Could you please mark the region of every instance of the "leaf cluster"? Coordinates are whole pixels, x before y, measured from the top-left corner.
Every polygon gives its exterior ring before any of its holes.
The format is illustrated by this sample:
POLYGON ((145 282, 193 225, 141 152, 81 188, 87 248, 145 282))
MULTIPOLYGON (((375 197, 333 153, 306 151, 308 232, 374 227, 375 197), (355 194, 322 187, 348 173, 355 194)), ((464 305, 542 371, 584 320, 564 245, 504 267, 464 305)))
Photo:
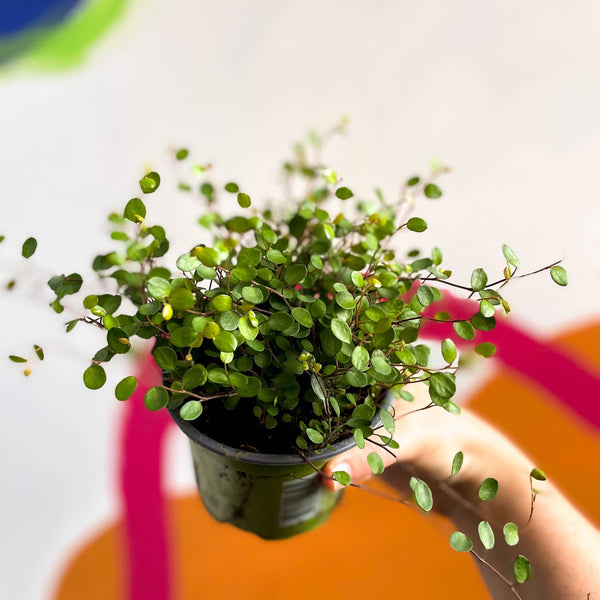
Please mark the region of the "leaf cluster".
MULTIPOLYGON (((104 365, 117 355, 129 353, 135 338, 154 339, 153 357, 163 373, 163 381, 144 395, 148 409, 175 408, 186 421, 199 418, 208 402, 222 402, 229 409, 251 401, 255 418, 267 431, 285 425, 294 432, 289 444, 299 450, 318 450, 347 435, 393 449, 393 415, 384 411, 382 428, 373 426, 374 415, 390 390, 402 396, 404 385, 421 380, 428 385, 431 402, 455 414, 461 410, 453 400, 456 389, 457 348, 452 338, 442 341, 441 352, 447 364, 439 369, 429 366, 430 346, 420 340, 420 327, 426 319, 449 320, 442 312, 431 318, 429 308, 442 298, 440 286, 452 285, 479 299, 479 309, 470 319, 453 321, 456 336, 469 340, 495 326, 495 310, 511 310, 498 289, 514 276, 520 261, 508 246, 502 247, 507 264, 502 277, 493 283, 481 267, 474 270, 469 285, 454 284, 438 247, 427 257, 415 251, 399 257, 391 240, 403 231, 408 236, 427 230, 427 223, 418 217, 398 222, 398 205, 387 202, 379 191, 374 201, 359 200, 334 171, 309 164, 303 151, 283 167, 290 178, 299 177, 308 183, 306 194, 285 204, 288 210, 253 210, 251 197, 232 181, 222 186, 205 179, 196 188, 207 206, 198 223, 212 233, 212 243, 194 246, 168 267, 159 261, 170 249, 165 227, 146 224, 148 195, 157 192, 162 180, 154 170, 139 180, 141 195, 128 201, 120 214, 110 215, 116 249, 96 257, 91 265, 100 278, 113 281, 114 294, 87 295, 82 302, 86 315, 67 324, 69 331, 81 320, 101 327, 106 343, 97 351, 83 377, 86 387, 97 390, 107 381, 104 365), (226 215, 215 209, 221 195, 235 199, 241 211, 226 215), (339 213, 340 202, 353 205, 339 213)), ((61 313, 61 300, 80 291, 82 276, 75 274, 53 276, 48 283, 56 296, 51 306, 61 313)), ((433 200, 443 195, 435 181, 412 177, 404 188, 433 200)), ((128 376, 117 384, 115 396, 125 401, 137 387, 136 379, 128 376)), ((485 358, 494 354, 493 344, 483 342, 474 349, 485 358)), ((552 277, 561 285, 567 283, 563 268, 552 265, 552 277)), ((417 481, 414 490, 424 507, 429 505, 424 487, 417 481)), ((375 473, 383 469, 378 454, 369 460, 375 473)), ((176 159, 185 161, 188 151, 177 151, 176 159)), ((192 172, 206 175, 205 169, 195 166, 192 172)), ((180 189, 191 191, 195 188, 185 183, 180 189)))

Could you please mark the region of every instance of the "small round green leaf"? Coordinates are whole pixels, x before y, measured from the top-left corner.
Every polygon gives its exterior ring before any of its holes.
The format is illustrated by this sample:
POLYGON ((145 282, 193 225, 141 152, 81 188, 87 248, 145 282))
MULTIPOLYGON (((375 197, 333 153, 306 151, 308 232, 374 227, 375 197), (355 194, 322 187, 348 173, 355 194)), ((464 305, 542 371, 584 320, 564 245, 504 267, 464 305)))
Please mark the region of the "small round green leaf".
POLYGON ((257 272, 256 268, 250 265, 244 264, 238 264, 231 272, 232 275, 240 281, 246 283, 250 282, 257 276, 257 272))
POLYGON ((479 311, 476 314, 472 316, 470 322, 474 328, 483 331, 489 331, 495 328, 496 324, 496 320, 493 316, 491 317, 484 317, 479 311))
POLYGON ((531 478, 540 481, 545 481, 547 478, 544 472, 540 469, 536 467, 531 470, 530 475, 531 478))
POLYGON ((117 327, 112 327, 107 334, 107 344, 112 351, 118 354, 124 354, 130 351, 131 345, 128 337, 125 331, 117 327))
POLYGON ((291 312, 293 317, 297 322, 306 327, 311 328, 314 324, 313 319, 309 311, 302 307, 294 307, 291 312))
POLYGON ((451 534, 450 539, 450 545, 455 551, 464 552, 469 552, 473 548, 473 544, 470 538, 461 532, 458 531, 451 534))
POLYGON ((495 544, 495 536, 492 528, 488 521, 481 521, 478 526, 478 534, 481 541, 484 547, 488 550, 492 549, 495 544))
POLYGON ((408 221, 406 225, 409 230, 416 232, 424 232, 427 228, 427 223, 421 218, 415 217, 411 217, 408 221))
POLYGON ((344 290, 337 293, 335 297, 336 303, 342 308, 347 310, 351 310, 355 308, 355 302, 354 298, 350 292, 344 290))
POLYGON ((203 246, 198 246, 191 251, 191 255, 201 261, 205 267, 216 267, 219 263, 219 256, 218 252, 214 249, 209 247, 203 246))
POLYGON ((354 367, 359 371, 363 371, 367 370, 369 365, 370 357, 368 350, 363 346, 356 346, 353 351, 351 359, 354 367))
POLYGON ((35 253, 38 244, 36 238, 30 237, 23 243, 22 248, 22 256, 25 258, 29 258, 35 253))
POLYGON ((156 386, 149 389, 146 393, 144 399, 145 405, 149 410, 154 411, 159 410, 167 405, 169 400, 169 394, 167 390, 160 386, 156 386))
POLYGON ((484 289, 488 281, 488 277, 484 269, 480 268, 476 268, 472 273, 471 278, 471 286, 474 291, 480 291, 484 289))
POLYGON ((221 331, 213 340, 214 345, 222 352, 234 352, 237 347, 237 340, 231 332, 227 331, 221 331))
POLYGON ((268 292, 265 288, 258 286, 247 286, 242 288, 242 295, 243 299, 252 304, 256 305, 261 303, 265 301, 268 297, 268 292))
POLYGON ((395 430, 395 421, 393 415, 386 409, 382 408, 380 413, 380 417, 382 421, 382 424, 385 430, 391 435, 393 435, 395 430))
POLYGON ((434 199, 440 198, 442 195, 442 191, 437 185, 433 183, 428 183, 424 188, 424 194, 427 198, 434 199))
POLYGON ((430 389, 439 397, 445 399, 449 399, 453 397, 456 391, 456 383, 454 374, 446 372, 438 372, 432 374, 429 380, 430 389))
POLYGON ((559 265, 555 265, 550 269, 550 273, 553 281, 559 285, 564 286, 568 285, 568 280, 567 271, 563 267, 559 265))
POLYGON ((451 472, 451 476, 458 474, 458 473, 462 467, 463 462, 464 458, 464 455, 462 451, 458 451, 455 455, 452 462, 451 472))
POLYGON ((238 324, 239 330, 241 334, 245 340, 253 340, 257 337, 258 333, 258 327, 253 326, 248 318, 249 317, 241 317, 238 324))
POLYGON ((383 375, 387 375, 391 374, 393 369, 386 358, 384 353, 380 350, 375 350, 371 357, 371 363, 374 370, 378 373, 383 375))
POLYGON ((275 264, 282 264, 286 262, 285 256, 281 251, 272 248, 267 251, 266 255, 267 259, 275 264))
POLYGON ((503 532, 505 539, 506 544, 510 546, 514 546, 518 544, 519 540, 519 536, 517 524, 510 522, 505 524, 503 528, 503 532))
POLYGON ((458 321, 453 323, 453 327, 458 336, 466 340, 471 340, 475 337, 475 332, 473 326, 467 321, 458 321))
POLYGON ((160 177, 158 173, 153 171, 146 174, 139 182, 141 190, 145 194, 149 194, 155 192, 158 188, 160 184, 160 177))
MULTIPOLYGON (((219 322, 221 329, 228 331, 234 331, 238 328, 239 324, 240 317, 235 313, 231 311, 227 311, 220 314, 219 322)), ((195 329, 193 321, 192 325, 195 329)))
POLYGON ((228 182, 224 187, 224 189, 228 192, 233 194, 239 192, 239 185, 233 182, 228 182))
POLYGON ((323 436, 318 430, 311 428, 307 428, 306 433, 307 436, 313 443, 318 444, 322 443, 324 440, 323 436))
POLYGON ((352 342, 352 332, 348 324, 340 319, 334 318, 331 322, 331 331, 335 337, 343 342, 350 343, 352 342))
POLYGON ((237 201, 240 207, 245 208, 247 208, 251 206, 251 199, 249 195, 241 192, 237 194, 237 201))
POLYGON ((507 245, 503 243, 502 250, 503 254, 508 263, 516 268, 520 266, 520 262, 514 251, 507 245))
POLYGON ((488 342, 484 342, 479 344, 475 348, 475 352, 480 355, 484 357, 488 358, 494 355, 496 351, 496 348, 494 344, 488 342))
POLYGON ((422 306, 425 307, 429 306, 434 300, 435 298, 434 292, 432 288, 426 285, 420 285, 417 291, 417 299, 422 306))
POLYGON ((353 434, 356 444, 359 449, 363 449, 365 446, 365 440, 363 431, 359 428, 358 428, 354 430, 353 434))
POLYGON ((195 306, 196 302, 196 297, 191 291, 185 288, 175 288, 169 296, 169 303, 172 307, 174 309, 178 311, 184 311, 189 310, 195 306))
POLYGON ((230 311, 232 307, 232 298, 225 294, 220 294, 211 299, 211 305, 218 311, 222 313, 230 311))
POLYGON ((284 273, 284 279, 288 285, 296 285, 303 281, 307 275, 308 271, 306 266, 302 264, 295 264, 287 267, 284 273))
POLYGON ((514 561, 513 567, 513 571, 515 579, 518 583, 523 583, 529 579, 531 575, 531 569, 530 564, 527 558, 522 555, 518 555, 514 561))
POLYGON ((339 483, 344 486, 348 486, 351 482, 351 478, 349 474, 344 471, 336 471, 332 473, 332 478, 339 483))
POLYGON ((98 389, 102 387, 105 383, 107 378, 106 373, 104 369, 101 365, 97 364, 93 364, 85 370, 83 374, 83 380, 86 387, 90 389, 98 389))
POLYGON ((169 281, 161 277, 151 277, 146 283, 147 288, 149 295, 158 300, 162 300, 166 297, 168 297, 171 291, 171 285, 169 281))
POLYGON ((432 510, 433 506, 433 498, 431 490, 427 484, 421 479, 415 477, 411 477, 410 482, 410 486, 413 491, 416 503, 423 511, 428 512, 432 510))
POLYGON ((183 148, 178 150, 175 154, 176 159, 179 160, 183 160, 188 157, 189 151, 183 148))
POLYGON ((194 420, 202 414, 203 410, 203 406, 201 401, 197 400, 189 400, 181 407, 179 413, 182 419, 189 421, 194 420))
POLYGON ((441 347, 442 355, 445 361, 450 364, 455 360, 457 355, 457 351, 455 343, 449 337, 442 342, 441 347))
POLYGON ((268 320, 268 324, 270 328, 276 331, 284 331, 293 325, 294 321, 293 317, 289 313, 282 311, 274 313, 270 316, 268 320))
POLYGON ((381 456, 375 452, 371 452, 367 457, 367 461, 371 470, 374 475, 378 475, 383 473, 385 466, 383 460, 381 456))
POLYGON ((120 401, 124 401, 131 397, 135 390, 137 386, 137 381, 136 377, 132 376, 128 376, 123 379, 116 385, 115 390, 115 395, 116 399, 120 401))
POLYGON ((335 193, 336 197, 342 200, 346 200, 350 198, 354 195, 352 191, 348 188, 344 186, 343 186, 339 188, 338 188, 335 193))
POLYGON ((194 365, 187 370, 184 375, 182 381, 183 390, 192 391, 198 387, 203 386, 206 382, 208 373, 206 368, 202 365, 194 365))
POLYGON ((158 367, 165 371, 170 371, 176 368, 177 360, 177 355, 173 348, 166 346, 161 346, 154 349, 153 356, 158 367))
POLYGON ((246 265, 250 266, 255 267, 260 263, 262 257, 262 253, 260 249, 256 247, 245 247, 240 250, 238 257, 238 265, 246 265))
POLYGON ((480 500, 485 501, 489 501, 493 499, 496 495, 498 491, 498 481, 493 478, 486 478, 482 483, 479 489, 478 494, 480 500))
POLYGON ((194 345, 198 339, 198 333, 191 327, 180 327, 171 334, 170 340, 171 344, 177 347, 190 347, 194 345))
POLYGON ((134 223, 141 223, 144 219, 146 215, 146 207, 143 201, 139 198, 134 198, 129 200, 125 207, 123 215, 126 219, 134 223))
POLYGON ((484 299, 480 301, 480 313, 485 317, 489 317, 487 318, 494 316, 495 312, 495 309, 493 305, 487 300, 484 299))
POLYGON ((98 296, 96 295, 89 295, 84 298, 84 299, 82 303, 83 307, 89 310, 91 309, 98 304, 98 296))

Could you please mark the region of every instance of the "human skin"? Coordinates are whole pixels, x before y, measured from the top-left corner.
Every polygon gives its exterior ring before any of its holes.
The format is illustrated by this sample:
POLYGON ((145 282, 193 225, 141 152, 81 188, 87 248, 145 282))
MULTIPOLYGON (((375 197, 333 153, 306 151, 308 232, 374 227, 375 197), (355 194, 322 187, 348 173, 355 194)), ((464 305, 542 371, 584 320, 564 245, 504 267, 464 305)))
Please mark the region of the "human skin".
POLYGON ((537 465, 504 435, 469 411, 463 409, 460 415, 452 415, 437 406, 421 410, 430 404, 427 387, 419 383, 405 388, 415 396, 414 402, 398 401, 395 405, 396 430, 394 436, 400 447, 391 455, 383 449, 367 444, 363 450, 355 448, 331 460, 324 468, 324 485, 337 490, 341 485, 330 479, 334 471, 347 471, 355 483, 360 483, 372 476, 365 457, 374 450, 382 456, 387 468, 382 476, 386 482, 405 494, 410 494, 409 479, 413 475, 426 481, 433 491, 435 511, 448 518, 456 529, 468 535, 474 542, 474 551, 489 565, 477 560, 480 572, 494 600, 587 600, 600 600, 600 533, 567 499, 550 481, 533 481, 536 493, 533 511, 530 472, 537 465), (513 562, 517 553, 526 556, 531 563, 532 577, 526 582, 511 589, 510 583, 514 584, 513 562), (477 527, 481 520, 489 521, 494 530, 497 545, 487 552, 478 540, 477 527), (478 491, 482 482, 490 476, 499 482, 499 492, 493 500, 486 502, 479 500, 478 491), (504 543, 502 528, 507 521, 519 525, 519 544, 511 547, 504 543), (465 455, 463 465, 458 474, 450 477, 451 460, 459 450, 465 455))

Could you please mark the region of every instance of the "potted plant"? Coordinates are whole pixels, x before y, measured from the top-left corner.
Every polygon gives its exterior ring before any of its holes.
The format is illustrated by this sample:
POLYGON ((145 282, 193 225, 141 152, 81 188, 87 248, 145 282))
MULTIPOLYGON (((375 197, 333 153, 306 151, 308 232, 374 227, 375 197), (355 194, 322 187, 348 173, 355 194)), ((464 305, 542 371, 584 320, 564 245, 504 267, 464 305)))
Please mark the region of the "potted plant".
MULTIPOLYGON (((120 248, 94 258, 93 270, 113 287, 113 293, 89 294, 81 300, 86 314, 66 324, 69 332, 81 321, 99 327, 105 340, 82 376, 86 387, 98 390, 106 381, 105 364, 120 354, 128 353, 136 339, 153 340, 152 356, 162 372, 162 384, 148 389, 144 402, 150 411, 166 408, 191 441, 197 480, 202 499, 213 516, 269 539, 287 537, 323 523, 340 496, 320 486, 317 471, 332 456, 352 446, 369 444, 395 450, 392 398, 412 400, 404 386, 417 380, 427 384, 432 405, 455 414, 461 410, 454 400, 457 351, 451 338, 441 343, 441 364, 430 365, 431 346, 420 340, 420 327, 425 319, 447 321, 449 316, 431 309, 441 297, 440 287, 453 282, 437 247, 428 256, 412 251, 403 256, 393 244, 396 237, 418 234, 428 228, 424 219, 400 217, 412 197, 438 198, 443 194, 435 179, 444 169, 439 167, 427 178, 408 178, 398 203, 389 203, 378 191, 374 201, 358 201, 333 170, 311 163, 303 146, 284 167, 291 191, 299 179, 305 188, 299 199, 292 191, 281 208, 253 209, 250 196, 232 181, 220 187, 206 179, 198 187, 206 206, 198 222, 212 234, 212 243, 194 246, 170 265, 163 259, 170 246, 164 227, 146 222, 148 197, 161 187, 158 173, 149 172, 139 181, 142 197, 129 200, 122 213, 111 215, 112 236, 120 248), (241 209, 233 214, 214 209, 221 193, 241 209)), ((452 323, 457 336, 472 340, 475 331, 494 328, 496 311, 507 313, 511 309, 499 290, 517 271, 520 261, 507 245, 502 246, 506 264, 503 274, 491 283, 484 269, 475 268, 469 285, 457 286, 479 302, 475 315, 452 323)), ((51 306, 60 314, 64 297, 79 293, 83 277, 76 273, 54 276, 48 282, 55 295, 51 306)), ((424 510, 431 510, 431 492, 424 481, 413 479, 416 503, 424 510)), ((137 379, 131 375, 116 384, 115 396, 126 401, 136 389, 137 379)), ((566 285, 566 272, 559 264, 546 267, 557 284, 566 285)), ((372 451, 368 461, 375 475, 383 471, 382 457, 372 451)), ((486 342, 475 349, 484 356, 493 355, 494 347, 486 342)), ((35 240, 28 240, 22 250, 26 257, 35 252, 35 240)), ((351 483, 347 473, 339 472, 332 476, 343 485, 351 483)), ((176 159, 185 160, 188 151, 177 151, 176 159)), ((456 457, 453 471, 460 468, 460 456, 456 457)), ((486 493, 493 497, 493 481, 486 493)), ((194 191, 185 182, 179 188, 194 191)))

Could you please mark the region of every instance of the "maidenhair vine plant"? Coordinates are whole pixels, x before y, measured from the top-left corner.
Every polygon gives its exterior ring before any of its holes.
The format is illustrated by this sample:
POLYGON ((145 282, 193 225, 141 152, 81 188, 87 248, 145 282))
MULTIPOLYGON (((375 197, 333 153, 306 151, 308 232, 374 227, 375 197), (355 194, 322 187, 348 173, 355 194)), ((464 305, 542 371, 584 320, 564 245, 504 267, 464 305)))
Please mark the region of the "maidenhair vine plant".
MULTIPOLYGON (((211 243, 196 245, 170 265, 164 258, 170 246, 164 226, 150 224, 146 213, 162 183, 157 172, 149 172, 139 181, 141 195, 128 201, 122 212, 110 216, 116 248, 95 257, 92 269, 112 291, 87 295, 82 299, 83 315, 65 324, 68 332, 82 321, 101 329, 103 342, 82 377, 87 388, 100 389, 107 381, 105 366, 118 355, 129 353, 136 339, 154 339, 152 354, 163 375, 162 383, 146 391, 145 404, 152 412, 166 407, 177 410, 183 419, 195 421, 219 403, 234 420, 240 409, 249 410, 260 432, 282 432, 286 452, 314 453, 352 435, 361 449, 367 443, 395 450, 393 409, 384 406, 380 412, 382 427, 374 429, 372 424, 376 411, 390 395, 408 402, 413 398, 403 387, 421 381, 428 387, 431 405, 456 414, 461 410, 454 400, 458 350, 451 338, 441 342, 442 367, 432 367, 429 361, 431 347, 419 338, 424 320, 449 321, 449 315, 429 309, 441 299, 440 287, 451 285, 478 301, 478 309, 470 318, 452 321, 457 336, 471 341, 476 331, 494 328, 496 312, 509 313, 510 307, 499 290, 519 273, 519 258, 506 244, 501 247, 506 263, 503 273, 492 281, 483 268, 474 269, 469 284, 456 284, 437 246, 428 256, 419 253, 399 254, 395 238, 407 239, 427 229, 426 221, 416 216, 402 218, 410 198, 438 199, 443 195, 436 178, 445 170, 438 166, 428 178, 412 177, 405 183, 399 202, 388 202, 379 191, 371 201, 359 200, 333 170, 310 161, 304 145, 284 167, 291 191, 300 179, 305 190, 300 198, 285 200, 283 209, 254 209, 250 195, 232 181, 221 187, 207 178, 208 170, 194 165, 193 172, 204 176, 201 184, 180 183, 179 189, 198 195, 204 203, 198 223, 212 234, 211 243), (240 205, 237 214, 218 211, 219 202, 240 205)), ((47 282, 54 293, 52 308, 61 314, 65 297, 79 293, 84 279, 77 273, 55 275, 47 282)), ((424 481, 414 478, 411 484, 417 504, 425 511, 432 510, 432 492, 424 481)), ((126 401, 136 389, 137 378, 129 375, 116 385, 115 397, 126 401)), ((458 531, 450 537, 453 549, 471 551, 473 542, 458 531)), ((529 565, 523 556, 516 559, 514 576, 519 583, 529 577, 529 565)), ((557 264, 544 267, 559 286, 568 283, 564 268, 557 264)), ((491 500, 497 491, 497 481, 490 479, 482 483, 480 500, 491 500)), ((480 538, 486 549, 494 545, 490 524, 481 523, 480 538)), ((383 472, 382 458, 373 451, 367 458, 374 474, 383 472)), ((474 350, 487 358, 496 351, 491 343, 480 343, 474 350)), ((516 525, 505 524, 506 543, 517 541, 516 525)), ((23 256, 30 257, 37 247, 32 237, 23 244, 23 256)), ((343 486, 351 482, 346 472, 333 474, 343 486)), ((253 450, 273 451, 258 437, 253 450)), ((459 452, 452 466, 452 474, 459 471, 463 457, 459 452)), ((176 152, 177 160, 189 160, 186 149, 176 152)), ((11 354, 12 361, 23 362, 27 359, 11 354)))

